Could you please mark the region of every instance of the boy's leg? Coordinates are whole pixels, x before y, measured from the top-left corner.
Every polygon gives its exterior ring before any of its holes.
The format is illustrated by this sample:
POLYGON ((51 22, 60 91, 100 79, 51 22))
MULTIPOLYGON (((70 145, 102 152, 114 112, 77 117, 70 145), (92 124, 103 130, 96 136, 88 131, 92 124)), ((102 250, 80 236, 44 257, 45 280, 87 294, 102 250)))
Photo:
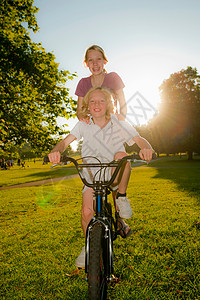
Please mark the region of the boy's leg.
MULTIPOLYGON (((124 162, 124 164, 122 167, 118 177, 117 178, 118 186, 118 190, 116 202, 120 217, 123 218, 127 219, 132 217, 132 210, 128 199, 126 196, 126 192, 128 185, 129 180, 130 178, 131 170, 131 166, 130 162, 124 162)), ((127 155, 125 152, 119 152, 115 154, 114 159, 121 159, 127 155)))
MULTIPOLYGON (((82 195, 83 197, 82 205, 81 218, 82 227, 84 234, 85 237, 86 235, 86 233, 87 227, 94 214, 93 207, 93 191, 91 188, 87 188, 83 193, 82 195)), ((82 247, 82 250, 75 262, 76 267, 80 268, 84 268, 85 266, 85 247, 86 246, 82 247)))
POLYGON ((90 221, 93 217, 94 216, 93 203, 93 189, 89 188, 88 187, 84 193, 83 191, 83 198, 82 205, 81 218, 82 230, 83 228, 84 235, 86 238, 86 233, 87 227, 90 221))
MULTIPOLYGON (((121 169, 121 170, 119 174, 116 179, 118 183, 118 192, 121 194, 127 193, 126 192, 128 186, 128 184, 130 177, 131 171, 131 167, 130 162, 125 162, 121 169)), ((121 159, 127 155, 125 152, 119 152, 115 154, 114 159, 121 159)))
MULTIPOLYGON (((118 227, 118 229, 121 229, 120 232, 121 237, 125 238, 130 236, 132 232, 131 229, 124 221, 119 215, 119 208, 116 203, 117 197, 117 196, 119 193, 123 195, 124 194, 125 196, 127 188, 130 176, 131 171, 131 167, 129 162, 125 162, 121 169, 121 171, 118 176, 115 183, 118 183, 118 190, 113 192, 113 199, 115 204, 115 208, 118 213, 117 221, 118 227)), ((127 155, 125 152, 119 152, 115 154, 114 159, 121 159, 127 155)))

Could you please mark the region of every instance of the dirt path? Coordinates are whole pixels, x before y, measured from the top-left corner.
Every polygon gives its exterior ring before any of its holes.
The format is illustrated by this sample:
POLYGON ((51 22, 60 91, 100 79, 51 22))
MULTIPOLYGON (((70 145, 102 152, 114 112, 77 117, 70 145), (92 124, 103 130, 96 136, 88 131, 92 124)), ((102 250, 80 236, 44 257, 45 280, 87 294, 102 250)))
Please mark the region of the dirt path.
POLYGON ((35 186, 39 186, 50 183, 54 182, 61 181, 73 178, 77 178, 78 176, 78 174, 73 174, 75 175, 72 175, 61 177, 49 179, 43 180, 32 182, 25 183, 13 185, 11 186, 0 187, 0 190, 2 190, 16 188, 28 187, 35 186))

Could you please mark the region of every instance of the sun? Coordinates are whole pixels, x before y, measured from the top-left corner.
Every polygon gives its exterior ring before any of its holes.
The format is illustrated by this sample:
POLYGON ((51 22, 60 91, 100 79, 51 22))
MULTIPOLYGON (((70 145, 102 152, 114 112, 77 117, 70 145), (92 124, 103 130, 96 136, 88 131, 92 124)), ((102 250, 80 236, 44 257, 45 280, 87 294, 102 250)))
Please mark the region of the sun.
POLYGON ((143 50, 131 53, 126 53, 126 56, 119 56, 115 57, 113 61, 108 68, 107 72, 116 71, 122 79, 125 85, 124 91, 127 104, 127 121, 133 125, 137 125, 137 126, 145 124, 158 112, 158 108, 161 101, 159 90, 160 85, 162 84, 163 80, 169 77, 170 72, 170 68, 168 68, 168 62, 164 56, 158 53, 146 52, 143 50))

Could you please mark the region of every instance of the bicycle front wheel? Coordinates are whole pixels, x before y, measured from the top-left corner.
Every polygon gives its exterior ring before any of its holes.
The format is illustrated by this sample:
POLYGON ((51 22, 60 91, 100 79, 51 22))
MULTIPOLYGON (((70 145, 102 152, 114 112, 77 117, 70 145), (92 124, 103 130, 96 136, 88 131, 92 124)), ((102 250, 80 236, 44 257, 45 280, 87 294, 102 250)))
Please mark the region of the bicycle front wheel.
POLYGON ((105 263, 105 255, 106 255, 102 245, 102 241, 104 229, 100 223, 96 223, 92 229, 90 234, 89 249, 89 256, 88 277, 88 299, 91 300, 101 300, 106 299, 107 293, 107 280, 105 272, 106 268, 105 263))

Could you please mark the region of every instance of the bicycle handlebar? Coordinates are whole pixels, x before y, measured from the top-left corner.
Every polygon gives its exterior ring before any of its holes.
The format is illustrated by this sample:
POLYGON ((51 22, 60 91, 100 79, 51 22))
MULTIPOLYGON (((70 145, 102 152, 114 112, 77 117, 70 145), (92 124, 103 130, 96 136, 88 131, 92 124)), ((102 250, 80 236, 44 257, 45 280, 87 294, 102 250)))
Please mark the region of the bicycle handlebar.
MULTIPOLYGON (((148 164, 148 162, 144 160, 142 160, 134 159, 134 155, 128 155, 126 156, 119 160, 113 160, 112 162, 108 163, 103 163, 95 157, 92 157, 100 161, 97 163, 83 163, 79 164, 74 158, 70 157, 66 157, 64 162, 54 164, 54 165, 50 167, 53 168, 60 165, 66 165, 72 162, 75 166, 82 181, 86 186, 94 188, 97 185, 99 185, 99 181, 91 183, 90 183, 85 179, 80 170, 80 166, 82 168, 88 168, 93 167, 93 168, 97 167, 102 169, 105 168, 110 167, 114 167, 116 168, 109 181, 101 182, 101 185, 105 187, 107 187, 111 186, 117 176, 118 173, 124 161, 130 161, 135 163, 140 162, 138 163, 143 163, 148 164)), ((81 159, 88 158, 86 157, 85 157, 81 159)))

